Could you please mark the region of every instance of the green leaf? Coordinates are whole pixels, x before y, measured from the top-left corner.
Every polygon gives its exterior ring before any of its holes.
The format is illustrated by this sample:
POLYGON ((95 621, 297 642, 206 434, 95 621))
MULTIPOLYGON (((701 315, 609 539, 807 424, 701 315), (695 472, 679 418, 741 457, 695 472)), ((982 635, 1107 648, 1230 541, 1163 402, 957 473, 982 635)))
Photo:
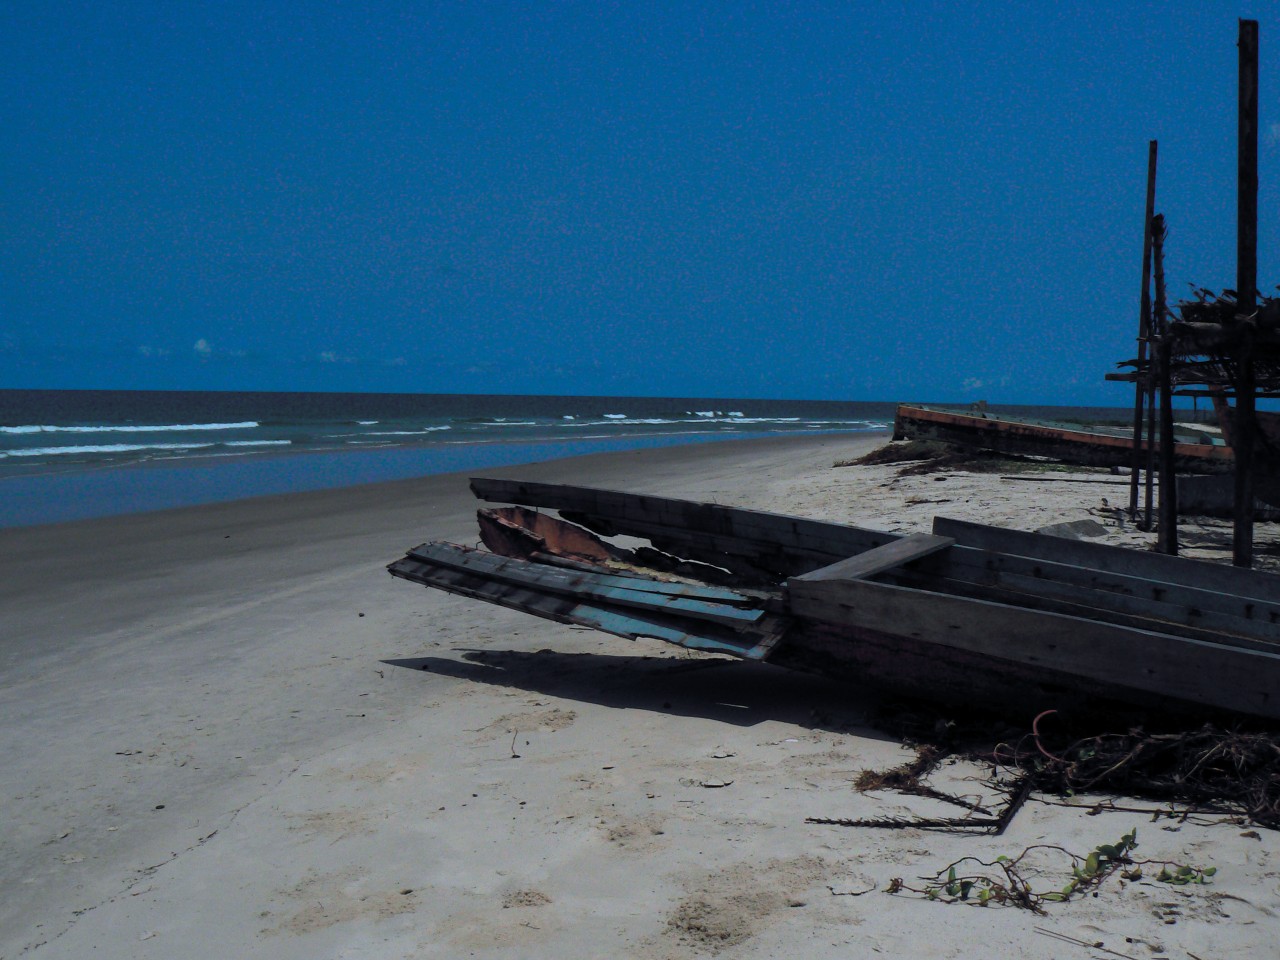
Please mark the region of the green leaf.
POLYGON ((1204 868, 1202 872, 1204 876, 1209 877, 1214 876, 1217 871, 1217 867, 1210 867, 1204 868))

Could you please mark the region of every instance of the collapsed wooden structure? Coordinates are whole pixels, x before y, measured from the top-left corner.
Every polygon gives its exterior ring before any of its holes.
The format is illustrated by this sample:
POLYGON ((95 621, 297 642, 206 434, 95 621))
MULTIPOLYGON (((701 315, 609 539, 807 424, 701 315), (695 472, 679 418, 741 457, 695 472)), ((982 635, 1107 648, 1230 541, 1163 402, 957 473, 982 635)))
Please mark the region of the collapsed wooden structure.
MULTIPOLYGON (((1134 450, 1133 441, 1123 428, 1084 427, 991 413, 985 410, 965 412, 922 405, 901 403, 896 407, 893 440, 926 440, 1013 456, 1046 458, 1092 467, 1122 467, 1132 464, 1134 450)), ((1184 430, 1175 434, 1174 461, 1176 469, 1192 473, 1225 474, 1234 470, 1234 458, 1226 443, 1216 443, 1202 431, 1184 430)), ((1139 450, 1146 452, 1147 438, 1139 437, 1139 450)))
POLYGON ((1157 144, 1152 140, 1149 149, 1137 358, 1122 363, 1133 371, 1107 377, 1135 383, 1130 513, 1138 517, 1139 474, 1146 471, 1146 523, 1152 523, 1153 475, 1160 476, 1159 545, 1162 552, 1177 554, 1177 466, 1173 459, 1173 395, 1209 397, 1216 404, 1235 460, 1233 562, 1238 566, 1252 566, 1254 502, 1258 480, 1280 489, 1280 430, 1267 430, 1268 419, 1255 409, 1258 397, 1280 397, 1280 299, 1260 296, 1257 289, 1258 91, 1259 41, 1257 20, 1239 21, 1237 244, 1236 288, 1216 294, 1204 288, 1194 289, 1194 297, 1169 307, 1163 274, 1164 217, 1154 211, 1157 144), (1147 436, 1155 436, 1158 418, 1161 451, 1158 468, 1154 448, 1139 445, 1145 414, 1147 436))
POLYGON ((1041 710, 1085 703, 1210 714, 1227 712, 1280 720, 1280 578, 1270 574, 938 518, 930 534, 900 535, 840 524, 704 503, 563 485, 476 478, 471 487, 480 499, 519 506, 479 511, 487 551, 443 543, 423 543, 387 568, 395 577, 561 622, 579 624, 628 638, 653 637, 680 645, 889 687, 899 692, 996 710, 1041 710), (643 539, 647 546, 625 549, 600 538, 620 535, 643 539))

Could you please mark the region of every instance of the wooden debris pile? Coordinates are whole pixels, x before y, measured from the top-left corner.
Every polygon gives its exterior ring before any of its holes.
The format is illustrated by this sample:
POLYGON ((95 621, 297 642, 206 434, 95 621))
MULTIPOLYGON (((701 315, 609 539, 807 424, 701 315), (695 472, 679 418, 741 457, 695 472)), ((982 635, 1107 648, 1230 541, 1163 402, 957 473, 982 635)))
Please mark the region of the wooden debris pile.
POLYGON ((1003 746, 995 751, 995 760, 1030 775, 1037 791, 1062 794, 1105 793, 1138 797, 1183 807, 1189 812, 1239 816, 1266 828, 1280 829, 1280 740, 1273 732, 1224 729, 1211 723, 1193 730, 1158 733, 1136 728, 1124 733, 1080 737, 1061 750, 1050 750, 1034 732, 1014 747, 1003 746))
POLYGON ((903 464, 897 472, 899 476, 918 476, 950 471, 961 471, 971 473, 991 473, 1018 472, 1032 468, 1042 470, 1051 467, 1047 462, 995 451, 932 440, 893 441, 858 458, 835 462, 834 467, 903 464))
POLYGON ((1246 356, 1252 364, 1255 387, 1261 396, 1280 392, 1280 297, 1256 296, 1256 305, 1239 304, 1235 290, 1224 290, 1220 294, 1192 285, 1193 298, 1175 304, 1167 328, 1174 370, 1175 388, 1202 386, 1211 389, 1231 389, 1241 381, 1240 363, 1246 356))
POLYGON ((864 771, 854 785, 859 792, 888 789, 906 795, 927 797, 968 808, 968 814, 954 818, 885 818, 865 820, 809 820, 843 826, 938 829, 962 832, 1002 833, 1027 796, 1075 798, 1066 804, 1096 813, 1111 810, 1149 814, 1154 818, 1216 817, 1249 822, 1265 828, 1280 830, 1280 735, 1269 729, 1226 728, 1209 723, 1194 729, 1151 731, 1136 727, 1122 733, 1083 734, 1066 728, 1053 737, 1067 746, 1050 745, 1039 726, 1054 711, 1047 711, 1021 736, 1004 738, 993 746, 991 730, 975 720, 965 728, 935 722, 936 742, 905 741, 916 750, 913 760, 887 771, 864 771), (958 757, 993 766, 988 786, 1007 797, 1005 806, 995 817, 966 798, 948 795, 928 786, 928 777, 946 760, 958 757), (1152 809, 1124 806, 1112 800, 1082 800, 1085 795, 1135 798, 1161 805, 1152 809))

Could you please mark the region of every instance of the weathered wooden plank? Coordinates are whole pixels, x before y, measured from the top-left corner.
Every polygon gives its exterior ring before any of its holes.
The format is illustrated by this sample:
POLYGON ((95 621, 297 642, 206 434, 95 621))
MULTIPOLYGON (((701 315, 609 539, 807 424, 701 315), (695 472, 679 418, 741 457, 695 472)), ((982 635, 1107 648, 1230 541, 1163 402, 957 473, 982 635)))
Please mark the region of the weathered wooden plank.
MULTIPOLYGON (((1280 641, 1280 592, 1275 575, 1235 571, 1215 565, 939 518, 935 521, 934 534, 954 537, 959 545, 943 554, 919 561, 923 570, 977 583, 993 584, 1003 575, 1057 581, 1079 587, 1101 611, 1128 612, 1193 627, 1206 623, 1202 616, 1219 614, 1240 619, 1221 626, 1239 635, 1280 641), (1111 594, 1149 599, 1154 605, 1144 610, 1127 600, 1115 600, 1111 594)), ((706 532, 706 526, 737 524, 738 533, 760 534, 761 528, 749 525, 757 515, 747 510, 556 485, 538 485, 478 480, 472 482, 481 496, 523 496, 549 508, 568 501, 579 507, 602 504, 614 513, 603 520, 621 532, 658 540, 666 550, 729 566, 733 556, 740 556, 757 569, 772 569, 782 576, 800 575, 896 540, 898 536, 818 521, 802 521, 821 532, 821 539, 792 541, 796 547, 744 536, 706 532), (710 508, 721 516, 690 530, 673 525, 672 516, 684 516, 684 507, 710 508), (636 520, 619 516, 630 512, 651 518, 636 520), (833 550, 851 551, 832 555, 833 550)), ((1018 585, 1019 591, 1035 594, 1034 583, 1018 585)), ((1052 583, 1043 592, 1060 593, 1052 583)), ((694 509, 695 519, 707 515, 694 509)), ((773 533, 789 529, 770 526, 773 533)))
MULTIPOLYGON (((1200 611, 1188 610, 1177 605, 1154 604, 1120 595, 1104 595, 1107 605, 1096 602, 1097 594, 1070 585, 1033 580, 1025 590, 1019 588, 1027 578, 999 574, 981 583, 944 577, 937 574, 914 571, 894 571, 884 575, 884 582, 928 591, 992 601, 1033 610, 1052 612, 1144 630, 1150 630, 1227 646, 1276 651, 1280 649, 1280 639, 1259 637, 1250 623, 1243 626, 1251 632, 1226 631, 1216 622, 1212 625, 1196 626, 1200 611)), ((1238 621, 1231 621, 1231 627, 1242 627, 1238 621)))
POLYGON ((955 543, 953 538, 921 533, 906 536, 898 540, 866 551, 862 553, 800 576, 796 580, 832 580, 868 578, 946 549, 955 543))
POLYGON ((896 585, 957 596, 991 601, 1027 609, 1058 613, 1090 620, 1102 619, 1111 624, 1145 630, 1154 630, 1188 638, 1254 649, 1276 649, 1276 643, 1249 637, 1242 637, 1170 622, 1111 609, 1100 615, 1097 605, 1083 602, 1087 597, 1067 593, 1068 599, 1039 593, 1022 593, 996 583, 986 584, 953 580, 933 574, 923 574, 913 571, 885 574, 883 581, 896 585))
POLYGON ((525 578, 547 584, 561 584, 564 589, 572 590, 582 583, 702 600, 744 608, 759 606, 754 597, 723 588, 699 584, 652 579, 639 574, 629 575, 579 569, 553 568, 547 565, 505 557, 445 542, 432 542, 413 548, 408 555, 424 561, 472 568, 479 572, 526 571, 525 578))
POLYGON ((628 511, 628 516, 580 511, 606 521, 621 532, 630 529, 668 532, 671 536, 713 538, 727 551, 753 555, 762 551, 782 555, 793 553, 835 557, 849 556, 896 539, 899 535, 804 520, 805 529, 800 527, 798 518, 781 518, 798 521, 794 526, 773 522, 775 518, 745 509, 729 523, 703 523, 700 514, 665 507, 649 511, 628 511))
MULTIPOLYGON (((933 533, 956 538, 955 548, 918 562, 920 570, 988 586, 1001 584, 1025 595, 1063 596, 1078 587, 1080 602, 1097 607, 1102 616, 1140 616, 1197 630, 1206 626, 1269 642, 1280 641, 1280 577, 1097 544, 1084 543, 938 518, 933 533)), ((650 538, 667 550, 730 567, 736 555, 759 571, 773 569, 779 576, 798 576, 897 540, 898 536, 818 521, 801 521, 816 533, 813 541, 794 536, 800 528, 774 525, 772 520, 797 521, 733 508, 556 485, 527 485, 479 480, 473 482, 482 496, 523 496, 551 508, 568 501, 579 507, 602 505, 613 513, 602 520, 621 532, 650 538), (762 516, 770 519, 767 529, 786 540, 789 531, 794 546, 757 538, 765 528, 751 525, 762 516), (697 520, 693 528, 680 528, 673 517, 697 520), (709 527, 729 528, 730 533, 707 532, 709 527), (629 513, 650 519, 627 519, 629 513)))
MULTIPOLYGON (((1129 437, 1109 435, 1093 431, 1051 426, 990 415, 978 415, 900 404, 897 409, 894 438, 933 440, 1017 455, 1040 456, 1090 466, 1128 466, 1132 455, 1132 441, 1129 437)), ((1191 472, 1226 472, 1231 469, 1232 455, 1228 448, 1205 444, 1179 443, 1174 447, 1179 468, 1191 472)))
POLYGON ((1150 629, 1171 630, 1175 627, 1197 628, 1211 634, 1229 634, 1248 639, 1250 645, 1260 649, 1280 650, 1280 624, 1263 622, 1223 613, 1188 602, 1184 594, 1191 592, 1190 588, 1181 588, 1168 600, 1156 601, 1128 594, 1101 590, 1082 591, 1076 585, 1055 580, 1004 573, 996 578, 998 584, 1018 594, 1057 598, 1086 605, 1093 610, 1091 617, 1109 619, 1116 613, 1124 613, 1149 620, 1152 625, 1150 629))
POLYGON ((1224 594, 1253 598, 1270 603, 1280 603, 1280 575, 1236 569, 1193 559, 1171 557, 1107 545, 1067 540, 937 516, 933 524, 933 533, 953 537, 959 545, 1138 577, 1160 582, 1217 591, 1224 594))
POLYGON ((899 538, 896 534, 864 529, 852 526, 714 504, 566 485, 472 478, 471 487, 476 496, 485 500, 583 513, 613 521, 641 522, 680 531, 706 533, 769 544, 777 550, 796 549, 828 554, 837 558, 846 557, 899 538))
MULTIPOLYGON (((444 543, 424 544, 410 552, 408 557, 427 563, 459 570, 488 579, 536 590, 615 605, 681 615, 731 626, 745 626, 759 621, 764 613, 758 609, 744 609, 734 603, 749 602, 750 598, 732 594, 733 603, 710 601, 682 595, 678 589, 688 585, 651 581, 645 581, 553 568, 523 560, 501 557, 444 543)), ((689 593, 696 594, 699 588, 689 586, 689 593)))
POLYGON ((583 602, 564 595, 550 594, 407 558, 391 563, 387 570, 394 576, 451 593, 488 602, 558 622, 586 626, 629 639, 650 637, 690 648, 730 654, 747 659, 764 660, 779 641, 782 627, 775 619, 750 630, 727 630, 712 624, 675 618, 652 612, 641 615, 583 602))
POLYGON ((1001 660, 1046 667, 1089 680, 1132 688, 1225 710, 1240 710, 1280 720, 1280 653, 1225 648, 1214 644, 985 601, 940 595, 871 581, 792 581, 787 586, 791 614, 834 624, 846 624, 969 651, 1001 660))
POLYGON ((1273 643, 1280 642, 1280 604, 1167 582, 976 548, 957 545, 945 554, 922 559, 916 567, 921 576, 934 576, 1005 588, 1029 596, 1061 596, 1093 608, 1095 617, 1106 618, 1123 611, 1155 619, 1190 626, 1207 626, 1273 643))
POLYGON ((649 539, 655 546, 677 555, 692 557, 696 554, 712 557, 735 558, 749 562, 759 568, 772 569, 785 575, 812 570, 840 559, 841 555, 800 548, 781 548, 769 542, 691 530, 634 520, 606 520, 590 515, 568 512, 570 516, 594 529, 601 528, 596 521, 601 521, 616 533, 649 539))
POLYGON ((1131 716, 1131 711, 1177 711, 1184 719, 1191 713, 1179 700, 1092 681, 1082 684, 1076 677, 1039 665, 1032 666, 994 658, 970 651, 854 627, 826 628, 815 621, 802 621, 770 655, 769 662, 782 667, 818 673, 826 677, 894 692, 905 697, 955 705, 963 713, 997 710, 1024 723, 1051 704, 1059 709, 1088 711, 1096 716, 1119 707, 1131 716))

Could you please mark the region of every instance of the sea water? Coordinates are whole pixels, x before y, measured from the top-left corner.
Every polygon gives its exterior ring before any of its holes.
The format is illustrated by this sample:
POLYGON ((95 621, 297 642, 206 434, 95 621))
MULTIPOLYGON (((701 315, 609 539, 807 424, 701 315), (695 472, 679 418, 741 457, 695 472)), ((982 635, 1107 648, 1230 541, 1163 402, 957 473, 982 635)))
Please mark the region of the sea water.
POLYGON ((601 451, 751 437, 834 432, 880 432, 891 426, 893 403, 667 398, 474 395, 267 393, 123 391, 0 391, 0 526, 29 525, 498 466, 601 451))

